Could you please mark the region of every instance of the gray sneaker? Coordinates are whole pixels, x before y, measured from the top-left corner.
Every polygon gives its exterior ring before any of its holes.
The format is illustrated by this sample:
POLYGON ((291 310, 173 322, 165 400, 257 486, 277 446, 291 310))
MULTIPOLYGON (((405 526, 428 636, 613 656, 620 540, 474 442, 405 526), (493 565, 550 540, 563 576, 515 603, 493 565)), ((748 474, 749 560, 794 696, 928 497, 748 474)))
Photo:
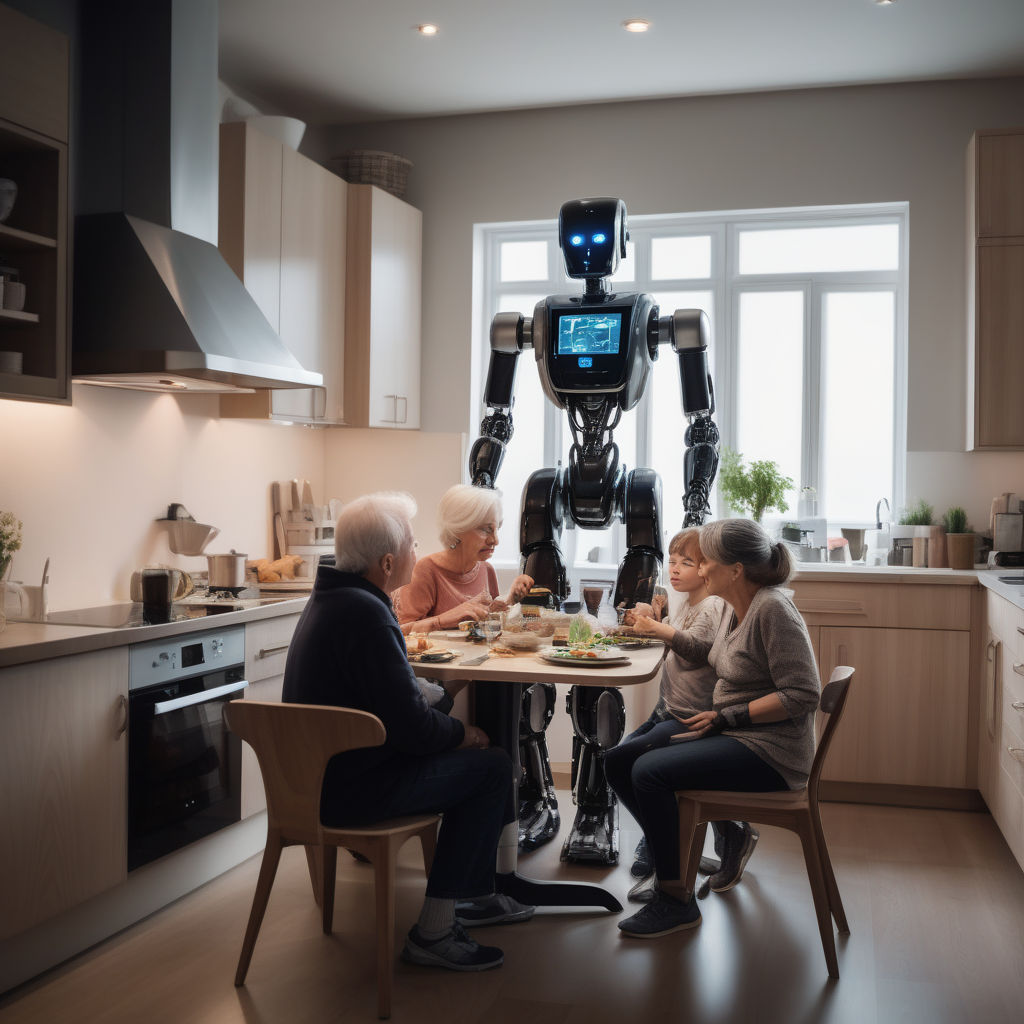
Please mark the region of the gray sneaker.
POLYGON ((752 854, 760 833, 747 822, 738 823, 730 823, 733 827, 727 831, 723 847, 721 869, 708 879, 710 889, 715 892, 724 892, 734 887, 741 879, 744 869, 752 854))
POLYGON ((481 971, 503 965, 503 951, 496 947, 482 946, 469 937, 457 921, 450 932, 435 940, 426 940, 415 925, 410 931, 401 955, 404 961, 425 966, 441 967, 457 971, 481 971))
POLYGON ((514 923, 529 920, 533 915, 536 907, 522 904, 504 894, 493 893, 487 896, 457 902, 455 910, 457 922, 464 927, 514 923))
POLYGON ((696 927, 701 923, 701 915, 695 899, 691 898, 684 902, 658 888, 654 899, 630 917, 618 922, 619 929, 627 936, 641 938, 654 938, 680 930, 696 927))

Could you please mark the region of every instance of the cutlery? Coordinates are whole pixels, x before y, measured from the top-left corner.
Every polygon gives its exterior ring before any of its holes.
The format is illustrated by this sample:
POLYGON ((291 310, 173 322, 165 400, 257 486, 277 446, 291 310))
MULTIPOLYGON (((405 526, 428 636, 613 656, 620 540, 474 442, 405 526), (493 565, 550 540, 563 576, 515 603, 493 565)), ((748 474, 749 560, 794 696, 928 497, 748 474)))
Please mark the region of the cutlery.
POLYGON ((461 662, 461 666, 473 666, 480 665, 490 657, 490 652, 486 652, 483 654, 461 662))

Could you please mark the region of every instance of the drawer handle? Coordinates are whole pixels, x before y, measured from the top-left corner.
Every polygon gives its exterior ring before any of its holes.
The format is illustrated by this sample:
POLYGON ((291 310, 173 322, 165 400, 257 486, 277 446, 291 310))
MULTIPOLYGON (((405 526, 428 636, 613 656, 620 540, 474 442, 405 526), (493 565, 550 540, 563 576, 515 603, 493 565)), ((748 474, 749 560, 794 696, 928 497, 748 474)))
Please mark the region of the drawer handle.
POLYGON ((1019 712, 1024 713, 1024 701, 1015 701, 1010 705, 1013 709, 1019 712))
POLYGON ((1022 635, 1024 635, 1024 627, 1018 626, 1016 628, 1018 633, 1022 635))
POLYGON ((1024 763, 1024 748, 1018 747, 1008 747, 1007 750, 1011 757, 1020 763, 1024 763))
POLYGON ((126 695, 122 694, 118 698, 118 705, 122 712, 122 721, 114 739, 118 739, 127 733, 129 724, 129 703, 126 695))
POLYGON ((1024 663, 1013 663, 1013 670, 1016 674, 1024 676, 1024 663))
POLYGON ((797 600, 797 607, 802 613, 810 612, 822 614, 851 615, 849 614, 866 615, 866 611, 860 602, 840 600, 807 600, 803 601, 797 600))
POLYGON ((265 648, 261 648, 256 655, 257 659, 263 659, 283 651, 287 651, 289 644, 288 642, 265 648))

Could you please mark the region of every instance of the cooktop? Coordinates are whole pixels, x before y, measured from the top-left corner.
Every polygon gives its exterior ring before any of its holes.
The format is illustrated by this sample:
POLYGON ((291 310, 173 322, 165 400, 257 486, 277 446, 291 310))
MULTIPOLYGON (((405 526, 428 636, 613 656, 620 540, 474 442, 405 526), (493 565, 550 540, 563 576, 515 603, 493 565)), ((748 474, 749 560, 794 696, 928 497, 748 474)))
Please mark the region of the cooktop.
POLYGON ((275 604, 290 599, 286 596, 229 599, 221 598, 175 602, 165 615, 144 616, 144 606, 140 603, 126 602, 96 607, 50 612, 42 621, 51 624, 111 628, 133 628, 145 625, 184 621, 251 608, 275 604))

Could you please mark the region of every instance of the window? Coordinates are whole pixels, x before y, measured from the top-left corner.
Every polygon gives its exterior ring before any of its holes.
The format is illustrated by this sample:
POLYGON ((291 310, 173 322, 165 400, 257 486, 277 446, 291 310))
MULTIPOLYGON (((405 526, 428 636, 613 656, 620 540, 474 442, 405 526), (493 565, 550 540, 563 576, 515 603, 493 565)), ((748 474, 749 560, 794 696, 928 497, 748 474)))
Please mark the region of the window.
MULTIPOLYGON (((745 460, 772 459, 795 482, 783 520, 796 519, 799 488, 813 487, 831 528, 873 525, 875 502, 886 496, 894 509, 904 502, 906 356, 907 204, 697 215, 630 216, 627 254, 612 282, 620 289, 653 294, 664 316, 679 308, 703 308, 711 320, 710 365, 716 393, 716 419, 724 444, 741 452, 745 460)), ((551 222, 477 226, 481 265, 479 356, 487 368, 490 321, 498 311, 515 311, 532 317, 534 305, 547 295, 581 293, 583 283, 567 279, 557 243, 557 223, 551 222)), ((678 361, 668 346, 661 346, 644 399, 614 430, 622 465, 654 467, 663 481, 663 526, 668 537, 681 525, 686 420, 682 412, 678 361)), ((506 565, 518 564, 518 500, 532 471, 565 461, 571 440, 564 414, 543 397, 531 352, 519 361, 513 419, 515 433, 497 484, 506 496, 505 520, 496 561, 506 565)), ((574 576, 613 575, 623 551, 624 529, 618 524, 604 531, 566 530, 563 549, 574 576)), ((714 514, 729 515, 715 495, 714 514)))

